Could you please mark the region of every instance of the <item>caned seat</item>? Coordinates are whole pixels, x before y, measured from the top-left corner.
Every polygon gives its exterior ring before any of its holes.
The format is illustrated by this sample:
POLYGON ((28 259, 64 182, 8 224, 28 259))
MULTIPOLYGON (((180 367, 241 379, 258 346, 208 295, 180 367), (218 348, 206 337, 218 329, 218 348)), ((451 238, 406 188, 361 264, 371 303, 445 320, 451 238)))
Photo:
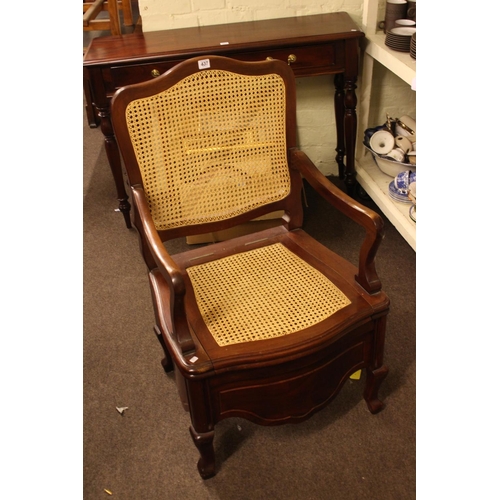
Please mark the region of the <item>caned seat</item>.
POLYGON ((383 362, 385 327, 390 304, 375 270, 375 255, 382 237, 382 218, 335 187, 296 146, 295 83, 291 68, 279 61, 243 62, 216 56, 204 56, 185 61, 154 80, 120 89, 112 100, 112 121, 130 183, 134 225, 137 229, 151 287, 156 323, 154 329, 164 350, 164 370, 174 371, 181 401, 191 418, 190 434, 201 455, 197 466, 203 479, 213 476, 217 470, 213 442, 216 423, 227 417, 243 417, 265 426, 303 421, 332 401, 350 375, 361 369, 367 370, 363 395, 372 414, 383 409, 377 392, 388 371, 383 362), (304 179, 336 208, 362 226, 366 232, 356 267, 318 242, 301 229, 303 216, 301 192, 304 179), (170 239, 227 229, 275 211, 284 214, 276 227, 171 255, 164 244, 170 239))
POLYGON ((226 346, 238 343, 269 339, 291 334, 312 326, 327 318, 350 303, 349 299, 324 275, 288 249, 281 242, 269 245, 190 267, 186 270, 193 288, 196 302, 200 310, 202 319, 218 346, 226 346), (284 309, 282 301, 287 296, 288 307, 284 309))

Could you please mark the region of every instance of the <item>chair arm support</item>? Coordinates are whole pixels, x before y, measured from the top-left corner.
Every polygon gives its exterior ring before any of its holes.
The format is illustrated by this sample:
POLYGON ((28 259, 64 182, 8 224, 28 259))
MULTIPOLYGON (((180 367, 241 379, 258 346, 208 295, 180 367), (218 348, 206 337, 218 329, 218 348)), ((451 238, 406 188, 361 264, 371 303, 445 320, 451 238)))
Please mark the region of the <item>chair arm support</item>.
POLYGON ((151 251, 154 260, 164 278, 168 284, 170 289, 170 310, 172 319, 173 333, 177 340, 182 352, 190 351, 194 349, 194 343, 189 330, 185 309, 184 300, 186 288, 183 276, 181 271, 166 249, 155 227, 149 208, 145 193, 142 187, 138 186, 132 186, 131 190, 135 206, 142 224, 142 229, 148 245, 151 251))
POLYGON ((383 219, 375 212, 359 203, 330 182, 319 170, 303 151, 294 148, 290 150, 291 167, 297 169, 312 187, 326 200, 333 206, 345 215, 363 227, 366 231, 366 235, 360 250, 358 273, 355 278, 358 283, 369 293, 375 293, 381 290, 381 283, 376 272, 375 263, 375 256, 383 237, 383 219))

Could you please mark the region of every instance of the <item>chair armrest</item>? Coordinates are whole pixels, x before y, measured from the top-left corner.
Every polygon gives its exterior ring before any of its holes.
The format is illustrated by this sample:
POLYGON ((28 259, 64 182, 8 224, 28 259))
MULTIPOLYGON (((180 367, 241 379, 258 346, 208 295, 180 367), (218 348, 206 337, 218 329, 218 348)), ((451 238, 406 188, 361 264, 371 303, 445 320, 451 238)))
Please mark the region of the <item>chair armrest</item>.
POLYGON ((193 350, 195 346, 191 336, 187 320, 184 301, 186 290, 184 279, 181 271, 166 249, 157 231, 151 216, 145 193, 142 187, 138 186, 132 186, 131 190, 135 206, 142 225, 142 236, 146 241, 155 262, 162 275, 169 286, 170 290, 170 310, 172 321, 173 333, 183 353, 193 350))
POLYGON ((364 228, 367 233, 360 249, 358 273, 354 279, 369 293, 378 292, 381 288, 381 283, 376 272, 375 263, 375 256, 383 237, 383 220, 379 214, 359 203, 330 182, 319 170, 303 151, 294 148, 290 150, 291 167, 297 169, 313 188, 334 207, 364 228))

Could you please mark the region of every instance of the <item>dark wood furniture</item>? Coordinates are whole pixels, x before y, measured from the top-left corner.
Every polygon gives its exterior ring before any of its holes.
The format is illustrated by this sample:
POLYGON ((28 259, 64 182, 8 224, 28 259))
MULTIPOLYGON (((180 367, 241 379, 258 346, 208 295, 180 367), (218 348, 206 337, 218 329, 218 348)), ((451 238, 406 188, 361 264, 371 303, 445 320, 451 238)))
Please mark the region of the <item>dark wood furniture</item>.
MULTIPOLYGON (((120 11, 123 15, 123 26, 130 27, 134 25, 132 6, 131 0, 83 0, 83 31, 110 31, 111 35, 120 35, 122 32, 122 22, 120 18, 120 11), (108 15, 101 15, 105 12, 108 15)), ((88 80, 84 78, 83 85, 86 102, 86 113, 89 126, 97 128, 99 120, 92 104, 92 92, 88 80)), ((84 45, 83 52, 85 56, 86 47, 84 45)))
POLYGON ((87 1, 83 0, 83 31, 110 31, 112 35, 121 35, 121 26, 120 11, 123 11, 123 22, 124 26, 134 26, 131 0, 91 0, 87 1), (108 12, 107 17, 102 17, 98 15, 102 12, 108 12))
POLYGON ((201 455, 197 466, 204 479, 217 473, 213 442, 216 423, 228 417, 242 417, 264 426, 302 422, 332 401, 350 375, 358 370, 366 369, 364 397, 372 414, 383 409, 377 391, 388 370, 383 364, 385 330, 389 304, 375 269, 375 255, 382 239, 383 221, 379 215, 358 203, 332 184, 296 146, 296 102, 294 73, 284 61, 244 62, 218 56, 203 56, 185 61, 156 79, 119 89, 112 100, 112 121, 130 184, 134 225, 139 233, 144 260, 148 268, 156 320, 155 330, 165 353, 164 370, 174 372, 181 401, 191 417, 190 434, 201 455), (317 242, 301 229, 303 215, 301 199, 302 178, 338 210, 366 229, 357 267, 317 242), (284 211, 280 226, 173 255, 163 245, 168 239, 226 229, 278 210, 284 211))
POLYGON ((187 58, 208 54, 221 55, 243 60, 255 61, 273 58, 288 61, 296 77, 334 74, 337 135, 336 160, 339 166, 339 173, 351 193, 355 183, 354 159, 357 121, 356 112, 357 101, 355 91, 358 72, 358 59, 359 39, 364 35, 345 11, 327 14, 171 30, 97 38, 93 39, 84 57, 84 84, 89 87, 92 101, 96 108, 105 142, 106 152, 115 181, 120 209, 124 216, 127 226, 130 227, 130 205, 122 174, 120 158, 110 118, 110 99, 119 87, 153 79, 187 58))

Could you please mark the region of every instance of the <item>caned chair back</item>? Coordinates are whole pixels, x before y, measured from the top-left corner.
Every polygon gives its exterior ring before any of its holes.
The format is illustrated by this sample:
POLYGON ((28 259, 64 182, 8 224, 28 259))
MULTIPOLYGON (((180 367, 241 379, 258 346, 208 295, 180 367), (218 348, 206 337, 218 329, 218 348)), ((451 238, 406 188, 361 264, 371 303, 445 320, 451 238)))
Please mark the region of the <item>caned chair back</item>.
POLYGON ((291 194, 291 179, 287 157, 287 149, 295 139, 294 131, 287 133, 287 102, 291 98, 285 82, 291 75, 264 70, 266 63, 250 63, 257 71, 247 74, 239 70, 237 61, 228 62, 224 58, 213 57, 188 61, 191 70, 182 71, 176 79, 169 79, 167 74, 162 76, 165 84, 155 81, 142 84, 145 95, 129 95, 124 110, 124 119, 134 157, 156 229, 160 231, 227 220, 260 208, 281 202, 291 194))

